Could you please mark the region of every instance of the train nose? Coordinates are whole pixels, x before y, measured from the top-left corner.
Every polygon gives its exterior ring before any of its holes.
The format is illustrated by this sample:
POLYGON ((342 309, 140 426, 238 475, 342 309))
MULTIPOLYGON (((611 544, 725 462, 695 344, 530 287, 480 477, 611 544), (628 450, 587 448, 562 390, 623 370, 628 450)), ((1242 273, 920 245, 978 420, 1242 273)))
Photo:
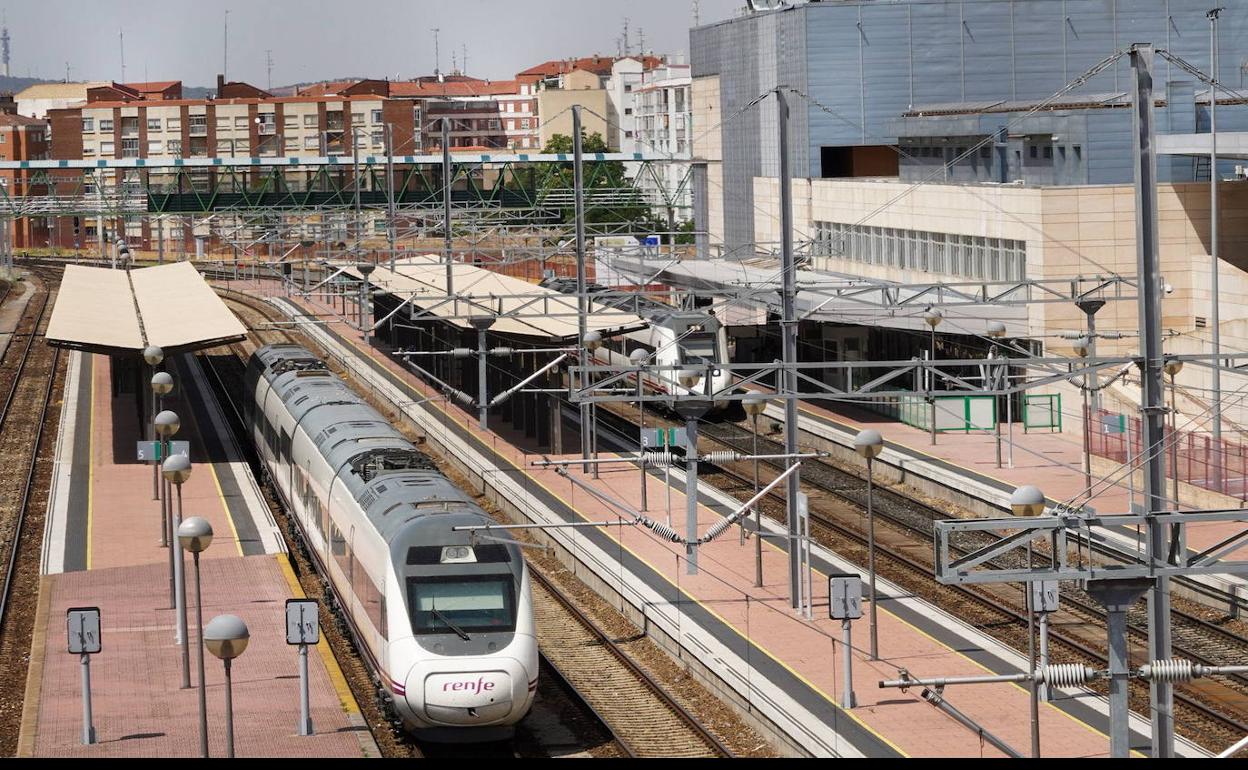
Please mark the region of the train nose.
POLYGON ((491 724, 506 717, 512 709, 512 682, 510 674, 503 671, 492 671, 457 674, 432 674, 424 677, 424 681, 408 681, 407 693, 423 693, 425 716, 435 724, 454 726, 467 726, 491 724))

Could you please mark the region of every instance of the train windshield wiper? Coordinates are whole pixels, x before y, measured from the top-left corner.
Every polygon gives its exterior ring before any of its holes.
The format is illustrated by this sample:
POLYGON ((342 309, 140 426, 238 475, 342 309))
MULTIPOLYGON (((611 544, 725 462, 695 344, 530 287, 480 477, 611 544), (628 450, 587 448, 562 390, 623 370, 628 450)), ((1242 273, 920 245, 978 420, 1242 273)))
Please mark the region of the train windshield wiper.
POLYGON ((472 640, 468 633, 455 624, 443 613, 437 609, 435 604, 431 609, 431 613, 449 629, 458 635, 464 642, 472 640))

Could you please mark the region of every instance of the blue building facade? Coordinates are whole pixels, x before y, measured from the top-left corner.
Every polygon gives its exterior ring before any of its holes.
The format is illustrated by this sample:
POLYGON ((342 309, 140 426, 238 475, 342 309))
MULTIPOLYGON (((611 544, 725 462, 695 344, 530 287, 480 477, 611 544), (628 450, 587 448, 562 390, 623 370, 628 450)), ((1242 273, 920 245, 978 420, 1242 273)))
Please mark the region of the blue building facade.
MULTIPOLYGON (((1048 104, 1046 100, 1101 62, 1134 43, 1150 43, 1181 58, 1205 73, 1210 71, 1210 24, 1206 14, 1215 0, 840 0, 805 3, 697 28, 690 33, 693 78, 718 78, 723 183, 695 193, 695 201, 710 195, 723 197, 725 247, 743 252, 753 239, 753 177, 778 175, 777 116, 774 97, 747 109, 750 102, 779 84, 790 86, 790 160, 795 175, 815 177, 895 176, 904 181, 994 182, 1052 185, 1129 183, 1133 179, 1129 60, 1125 57, 1048 104)), ((1208 129, 1208 86, 1160 55, 1155 62, 1159 131, 1185 134, 1208 129)), ((1248 94, 1248 2, 1229 2, 1220 17, 1220 83, 1248 94)), ((1208 178, 1208 163, 1190 158, 1169 158, 1158 164, 1161 181, 1197 181, 1208 178)), ((1219 95, 1219 131, 1248 131, 1248 100, 1219 95)))

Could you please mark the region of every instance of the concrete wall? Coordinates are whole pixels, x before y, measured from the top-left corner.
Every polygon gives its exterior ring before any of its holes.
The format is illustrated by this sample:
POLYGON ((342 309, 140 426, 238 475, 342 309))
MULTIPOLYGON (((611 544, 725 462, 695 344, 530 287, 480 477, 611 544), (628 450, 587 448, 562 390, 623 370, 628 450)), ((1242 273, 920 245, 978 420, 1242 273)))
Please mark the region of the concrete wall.
POLYGON ((574 134, 571 106, 582 105, 582 128, 586 136, 598 132, 611 147, 615 147, 614 136, 606 119, 610 115, 609 104, 606 90, 598 88, 575 90, 549 89, 541 91, 538 98, 538 108, 541 119, 540 140, 543 148, 556 133, 570 137, 574 134))

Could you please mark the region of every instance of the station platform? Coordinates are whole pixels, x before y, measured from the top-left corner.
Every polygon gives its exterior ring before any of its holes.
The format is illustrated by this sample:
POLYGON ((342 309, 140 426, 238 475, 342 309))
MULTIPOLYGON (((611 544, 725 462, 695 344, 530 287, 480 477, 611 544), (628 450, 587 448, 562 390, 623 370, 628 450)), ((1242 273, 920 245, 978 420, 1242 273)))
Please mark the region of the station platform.
MULTIPOLYGON (((170 606, 169 550, 161 546, 160 503, 153 499, 152 466, 137 462, 136 441, 147 438, 133 384, 123 380, 109 356, 73 351, 70 355, 42 556, 42 573, 18 756, 63 757, 198 756, 198 708, 193 565, 188 555, 186 565, 192 689, 181 689, 181 648, 174 643, 175 613, 170 606), (92 605, 101 609, 103 650, 91 659, 94 718, 99 744, 83 746, 79 656, 66 654, 65 610, 92 605)), ((205 624, 218 614, 237 614, 247 623, 252 640, 233 670, 236 756, 306 755, 352 757, 380 755, 325 641, 310 658, 310 689, 315 737, 298 737, 298 652, 285 644, 285 599, 304 596, 285 555, 282 537, 194 357, 182 354, 165 360, 177 388, 163 403, 182 418, 176 441, 189 441, 193 471, 183 490, 183 515, 207 518, 215 529, 212 545, 201 557, 205 624)), ((225 755, 224 674, 221 662, 206 652, 208 726, 211 756, 225 755)))
MULTIPOLYGON (((621 609, 742 710, 758 716, 796 752, 817 756, 876 757, 960 757, 1003 756, 999 751, 923 700, 918 692, 881 691, 876 684, 905 668, 914 675, 955 676, 1025 670, 1026 660, 969 625, 887 582, 879 581, 881 661, 867 660, 865 622, 856 623, 852 659, 857 705, 842 703, 840 623, 827 619, 826 574, 863 569, 819 547, 813 552, 815 619, 803 620, 790 609, 787 593, 787 557, 782 543, 768 540, 764 553, 765 586, 754 589, 754 542, 739 546, 735 529, 699 551, 699 574, 689 576, 686 550, 638 527, 546 530, 545 536, 575 558, 577 571, 592 587, 621 601, 621 609)), ((269 301, 293 319, 359 383, 411 423, 431 445, 440 445, 498 506, 533 523, 620 522, 620 512, 553 470, 532 467, 545 456, 526 454, 495 433, 480 430, 475 417, 448 406, 444 398, 362 339, 325 308, 303 300, 272 296, 269 301)), ((1109 755, 1106 702, 1086 691, 1060 692, 1041 708, 1042 755, 1050 757, 1093 757, 1109 755)), ((945 693, 950 702, 1024 755, 1029 745, 1028 693, 1014 685, 979 685, 945 693)), ((633 507, 640 506, 640 475, 634 466, 604 471, 596 482, 572 465, 571 477, 633 507)), ((738 505, 713 488, 699 489, 699 526, 702 533, 738 505)), ((650 517, 662 520, 667 490, 659 473, 647 477, 650 517)), ((684 517, 683 476, 673 470, 672 510, 682 532, 684 517)), ((1133 746, 1147 752, 1148 724, 1133 716, 1133 746)), ((1180 740, 1180 754, 1203 757, 1203 750, 1180 740)))

